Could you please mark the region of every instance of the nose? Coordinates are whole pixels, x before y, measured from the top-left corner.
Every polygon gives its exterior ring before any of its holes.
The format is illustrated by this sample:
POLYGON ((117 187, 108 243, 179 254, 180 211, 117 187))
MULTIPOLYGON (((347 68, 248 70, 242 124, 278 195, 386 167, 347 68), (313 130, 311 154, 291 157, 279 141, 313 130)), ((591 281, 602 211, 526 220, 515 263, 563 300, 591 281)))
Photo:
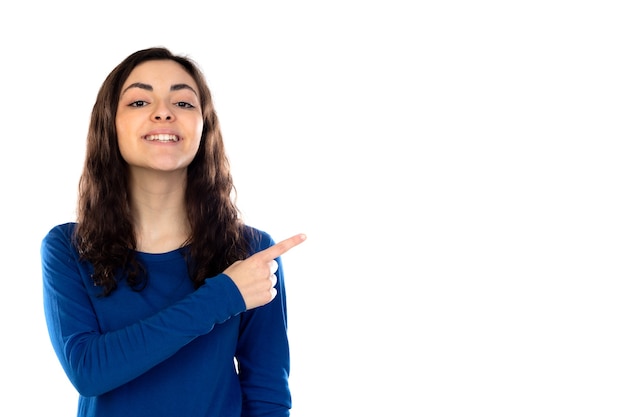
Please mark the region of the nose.
POLYGON ((152 115, 153 120, 158 121, 172 121, 174 117, 173 116, 173 112, 169 109, 167 105, 163 103, 160 103, 155 109, 155 110, 152 115))

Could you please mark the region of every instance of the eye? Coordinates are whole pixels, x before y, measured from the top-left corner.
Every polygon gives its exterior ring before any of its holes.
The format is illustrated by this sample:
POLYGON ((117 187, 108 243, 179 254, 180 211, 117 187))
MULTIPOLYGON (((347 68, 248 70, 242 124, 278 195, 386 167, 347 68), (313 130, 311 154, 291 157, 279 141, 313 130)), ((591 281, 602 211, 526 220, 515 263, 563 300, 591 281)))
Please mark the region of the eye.
POLYGON ((128 105, 131 107, 143 107, 147 105, 149 103, 143 100, 137 100, 132 102, 128 105))
POLYGON ((176 101, 175 105, 182 108, 191 109, 195 108, 195 106, 187 102, 181 101, 177 102, 176 101))

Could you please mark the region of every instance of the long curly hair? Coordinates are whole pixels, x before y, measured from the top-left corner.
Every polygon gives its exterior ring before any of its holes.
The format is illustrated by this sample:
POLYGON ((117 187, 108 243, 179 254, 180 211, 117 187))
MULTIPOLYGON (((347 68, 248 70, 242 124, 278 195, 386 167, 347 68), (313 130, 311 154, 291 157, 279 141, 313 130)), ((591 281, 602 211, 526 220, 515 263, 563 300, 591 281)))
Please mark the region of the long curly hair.
POLYGON ((235 203, 236 194, 217 116, 206 80, 198 65, 188 57, 176 55, 161 46, 137 51, 127 57, 107 76, 99 91, 93 108, 87 137, 86 154, 78 188, 77 223, 74 235, 74 242, 82 259, 93 264, 93 284, 102 287, 105 297, 117 288, 118 282, 123 276, 133 289, 140 290, 147 284, 148 277, 143 267, 135 257, 136 239, 129 202, 128 165, 121 155, 118 145, 115 120, 122 87, 132 70, 141 63, 153 60, 171 60, 181 65, 192 77, 198 86, 203 115, 203 128, 199 150, 187 169, 186 208, 192 233, 186 243, 189 275, 195 287, 201 286, 205 279, 217 275, 233 262, 249 255, 249 246, 240 212, 235 203))

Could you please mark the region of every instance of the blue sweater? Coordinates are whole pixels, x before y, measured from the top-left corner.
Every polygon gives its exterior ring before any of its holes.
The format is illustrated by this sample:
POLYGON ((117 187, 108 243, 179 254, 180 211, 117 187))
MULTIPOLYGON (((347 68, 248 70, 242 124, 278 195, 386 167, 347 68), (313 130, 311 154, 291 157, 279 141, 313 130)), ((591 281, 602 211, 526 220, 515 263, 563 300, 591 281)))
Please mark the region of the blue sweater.
MULTIPOLYGON (((288 384, 289 364, 286 305, 281 259, 277 259, 279 266, 276 298, 265 306, 246 311, 244 300, 233 281, 225 273, 206 279, 203 286, 194 291, 182 249, 160 254, 136 253, 138 260, 147 268, 149 279, 146 288, 135 292, 123 281, 109 297, 100 297, 101 287, 95 287, 90 277, 92 265, 80 260, 71 238, 75 223, 67 223, 53 228, 43 239, 41 249, 44 311, 52 345, 69 379, 78 392, 78 416, 121 417, 290 416, 291 399, 288 384)), ((275 244, 266 232, 259 232, 263 238, 254 253, 275 244)))

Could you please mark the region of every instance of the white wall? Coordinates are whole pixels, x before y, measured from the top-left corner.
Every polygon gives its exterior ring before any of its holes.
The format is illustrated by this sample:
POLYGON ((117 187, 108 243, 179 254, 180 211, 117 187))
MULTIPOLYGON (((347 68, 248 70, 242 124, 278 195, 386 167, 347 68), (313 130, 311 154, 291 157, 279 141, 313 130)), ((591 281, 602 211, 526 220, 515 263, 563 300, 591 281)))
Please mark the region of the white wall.
POLYGON ((361 415, 446 416, 624 416, 625 361, 624 314, 626 228, 624 104, 626 67, 624 14, 616 1, 438 2, 401 1, 219 2, 108 1, 98 5, 62 1, 17 3, 1 17, 2 74, 0 178, 3 195, 0 310, 3 347, 1 415, 33 416, 43 407, 50 416, 74 416, 76 398, 50 347, 41 306, 39 242, 52 225, 72 220, 89 114, 99 86, 111 68, 134 50, 160 44, 193 57, 206 71, 221 121, 244 214, 249 222, 279 239, 305 231, 310 240, 285 256, 293 363, 293 417, 361 415))

